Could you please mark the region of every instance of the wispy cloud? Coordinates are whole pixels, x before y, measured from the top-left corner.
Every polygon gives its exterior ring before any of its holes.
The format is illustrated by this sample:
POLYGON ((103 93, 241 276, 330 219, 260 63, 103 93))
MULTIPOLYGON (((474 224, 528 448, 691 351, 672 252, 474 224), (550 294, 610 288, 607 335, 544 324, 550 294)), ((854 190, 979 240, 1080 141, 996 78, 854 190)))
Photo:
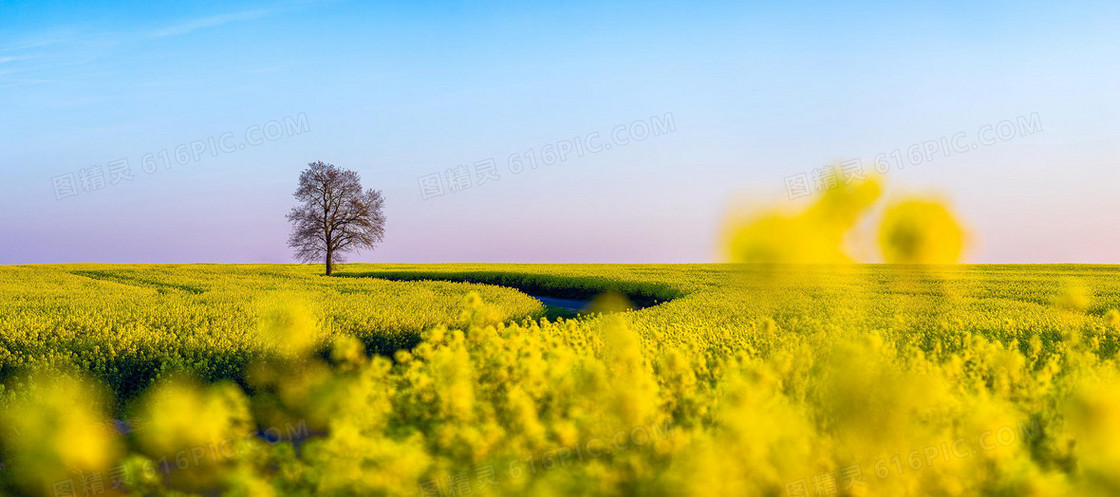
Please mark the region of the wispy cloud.
POLYGON ((154 37, 160 37, 184 35, 200 29, 214 27, 234 22, 256 19, 267 15, 273 11, 270 10, 255 10, 236 13, 212 16, 194 19, 170 26, 149 32, 147 36, 154 37))
POLYGON ((23 51, 29 49, 60 43, 60 40, 50 39, 52 40, 47 40, 30 43, 26 43, 21 45, 9 47, 0 47, 0 53, 4 52, 23 51))
POLYGON ((7 88, 40 84, 49 83, 53 83, 56 81, 45 79, 20 79, 4 78, 0 77, 0 88, 7 88))
POLYGON ((114 30, 94 31, 72 28, 56 28, 48 32, 38 33, 33 37, 0 48, 0 88, 63 82, 79 77, 83 68, 109 54, 118 46, 132 44, 153 38, 185 35, 198 30, 261 18, 275 13, 300 7, 289 4, 281 4, 274 7, 172 21, 167 25, 146 30, 114 30))

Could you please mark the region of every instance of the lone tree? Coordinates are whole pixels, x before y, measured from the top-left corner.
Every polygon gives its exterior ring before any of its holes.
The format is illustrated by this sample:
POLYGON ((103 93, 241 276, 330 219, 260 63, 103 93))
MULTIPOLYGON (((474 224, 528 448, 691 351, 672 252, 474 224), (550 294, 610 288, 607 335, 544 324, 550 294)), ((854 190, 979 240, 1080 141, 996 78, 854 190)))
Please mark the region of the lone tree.
POLYGON ((382 209, 384 201, 380 191, 362 188, 359 176, 356 172, 318 161, 308 164, 308 168, 301 172, 298 187, 293 196, 301 203, 293 208, 286 218, 294 225, 288 243, 295 251, 295 257, 303 262, 325 261, 326 275, 332 275, 334 262, 342 262, 344 253, 351 250, 371 249, 383 239, 385 219, 382 209))

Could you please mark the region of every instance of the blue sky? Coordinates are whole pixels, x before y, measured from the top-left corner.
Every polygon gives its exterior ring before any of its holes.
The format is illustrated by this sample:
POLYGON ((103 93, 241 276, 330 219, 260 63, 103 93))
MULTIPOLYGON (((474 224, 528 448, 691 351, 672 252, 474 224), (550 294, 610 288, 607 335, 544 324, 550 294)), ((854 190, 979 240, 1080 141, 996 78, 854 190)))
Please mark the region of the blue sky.
POLYGON ((1120 57, 1120 6, 1112 2, 901 3, 891 6, 835 2, 591 3, 190 2, 179 5, 2 1, 0 5, 0 166, 4 178, 0 208, 0 263, 61 262, 290 262, 285 218, 299 170, 319 159, 359 171, 367 185, 384 190, 389 224, 385 243, 354 260, 384 261, 676 262, 717 260, 721 222, 735 205, 790 202, 787 181, 837 161, 859 160, 869 170, 876 157, 964 132, 965 153, 934 154, 887 173, 892 193, 934 193, 949 199, 977 236, 969 260, 980 262, 1120 262, 1120 121, 1120 57), (536 158, 595 133, 612 148, 512 173, 510 155, 536 158), (421 192, 422 179, 474 168, 492 158, 499 178, 458 191, 421 192), (980 135, 1021 117, 1042 126, 986 145, 980 135), (672 125, 659 135, 616 141, 610 135, 621 126, 623 138, 668 119, 672 125))

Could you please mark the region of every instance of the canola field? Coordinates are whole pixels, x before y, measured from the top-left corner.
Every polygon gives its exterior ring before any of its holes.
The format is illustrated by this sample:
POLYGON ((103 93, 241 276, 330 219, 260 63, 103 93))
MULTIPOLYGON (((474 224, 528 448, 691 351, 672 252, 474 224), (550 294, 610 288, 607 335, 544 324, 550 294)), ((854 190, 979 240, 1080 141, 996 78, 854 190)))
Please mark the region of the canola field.
POLYGON ((1077 265, 719 265, 346 264, 330 279, 315 265, 124 265, 0 266, 0 460, 0 488, 8 495, 702 495, 706 496, 1117 495, 1120 486, 1120 383, 1116 363, 1120 332, 1120 267, 1077 265), (526 294, 591 299, 594 312, 560 317, 526 294))

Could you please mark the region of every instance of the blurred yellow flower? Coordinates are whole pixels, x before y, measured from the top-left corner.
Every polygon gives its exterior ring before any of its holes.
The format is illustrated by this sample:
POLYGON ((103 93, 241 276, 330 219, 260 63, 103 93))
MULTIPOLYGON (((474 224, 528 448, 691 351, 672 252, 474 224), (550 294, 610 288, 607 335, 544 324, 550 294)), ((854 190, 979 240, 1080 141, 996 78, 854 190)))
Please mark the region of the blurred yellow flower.
POLYGON ((730 262, 780 264, 833 264, 850 262, 850 257, 843 251, 844 237, 881 194, 882 186, 878 178, 871 178, 860 182, 845 184, 824 192, 815 202, 802 212, 793 214, 776 211, 730 221, 725 228, 726 248, 730 262))
POLYGON ((1061 282, 1057 293, 1054 298, 1054 305, 1060 309, 1077 312, 1083 312, 1087 310, 1091 303, 1091 290, 1082 282, 1072 279, 1066 279, 1061 282))
POLYGON ((897 203, 887 208, 881 223, 879 233, 880 246, 884 260, 890 263, 925 264, 947 264, 960 262, 965 246, 965 231, 952 213, 943 203, 933 200, 909 199, 897 203))
POLYGON ((3 443, 4 461, 11 466, 8 471, 18 474, 26 492, 48 494, 53 483, 71 478, 75 474, 106 471, 120 454, 121 445, 106 412, 106 398, 100 388, 83 379, 67 375, 43 373, 29 379, 23 396, 15 400, 0 412, 0 439, 3 443))
POLYGON ((260 305, 260 318, 258 326, 258 333, 264 343, 270 346, 284 356, 297 357, 307 354, 319 338, 319 330, 314 313, 307 306, 304 300, 291 295, 274 295, 263 300, 260 305))
POLYGON ((231 384, 218 384, 206 388, 189 379, 175 378, 155 386, 145 399, 136 417, 136 437, 141 447, 150 455, 156 458, 170 457, 181 451, 206 451, 206 462, 213 463, 229 457, 228 447, 237 440, 247 437, 251 432, 252 424, 246 399, 239 388, 231 384))

